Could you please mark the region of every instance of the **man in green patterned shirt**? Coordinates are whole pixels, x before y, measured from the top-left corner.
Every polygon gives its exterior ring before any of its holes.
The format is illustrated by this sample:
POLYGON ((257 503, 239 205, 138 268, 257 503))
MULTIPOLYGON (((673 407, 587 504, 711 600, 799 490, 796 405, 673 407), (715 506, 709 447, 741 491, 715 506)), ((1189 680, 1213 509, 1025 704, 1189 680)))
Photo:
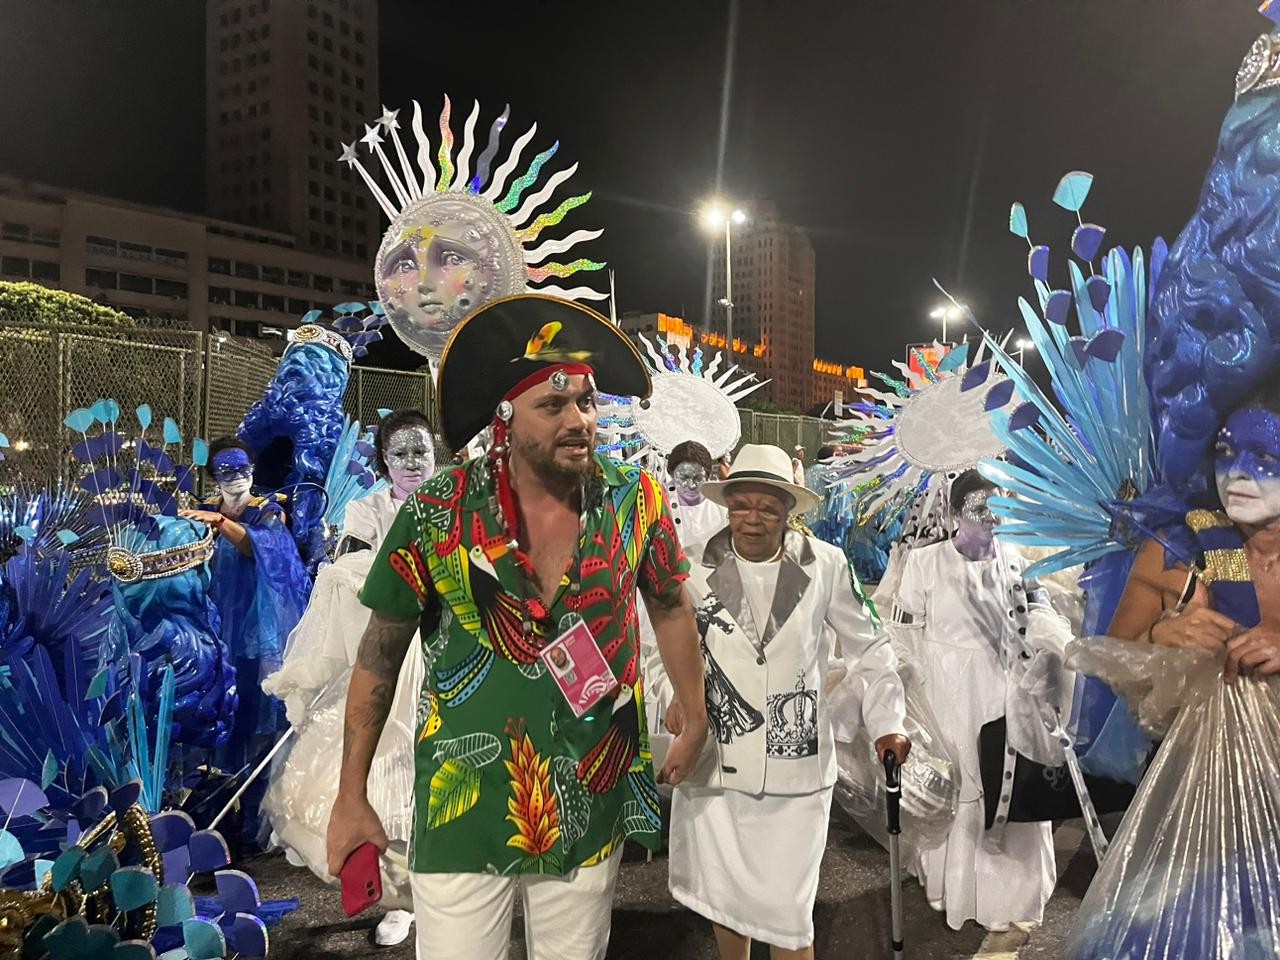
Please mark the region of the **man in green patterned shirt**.
POLYGON ((491 455, 433 476, 402 508, 369 575, 360 599, 373 610, 348 693, 341 781, 329 828, 330 870, 337 874, 349 853, 366 841, 385 849, 386 839, 365 794, 365 781, 410 639, 419 627, 428 668, 418 712, 414 835, 410 854, 420 957, 497 959, 507 953, 515 891, 522 888, 528 945, 533 960, 602 958, 607 944, 612 895, 623 841, 629 837, 654 850, 660 839, 660 815, 648 744, 638 657, 636 587, 644 597, 686 723, 668 752, 661 777, 676 784, 697 765, 707 729, 698 633, 684 581, 689 571, 662 488, 648 473, 595 454, 595 386, 615 394, 648 396, 649 372, 634 348, 608 320, 582 306, 544 296, 525 295, 487 305, 461 324, 445 349, 439 376, 440 418, 448 445, 458 450, 487 425, 495 431, 491 455))

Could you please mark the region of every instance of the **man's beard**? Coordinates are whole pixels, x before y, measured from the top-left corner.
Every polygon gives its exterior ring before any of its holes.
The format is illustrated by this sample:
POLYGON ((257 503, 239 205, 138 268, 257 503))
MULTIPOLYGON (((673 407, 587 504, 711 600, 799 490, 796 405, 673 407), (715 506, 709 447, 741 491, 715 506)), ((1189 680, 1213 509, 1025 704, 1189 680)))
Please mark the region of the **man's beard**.
MULTIPOLYGON (((561 441, 569 439, 585 439, 581 437, 562 437, 547 447, 523 438, 513 429, 510 438, 512 452, 518 455, 543 482, 553 486, 580 484, 594 475, 596 467, 594 457, 589 455, 580 463, 563 464, 557 461, 556 456, 561 441)), ((585 438, 589 452, 594 448, 594 434, 586 434, 585 438)))

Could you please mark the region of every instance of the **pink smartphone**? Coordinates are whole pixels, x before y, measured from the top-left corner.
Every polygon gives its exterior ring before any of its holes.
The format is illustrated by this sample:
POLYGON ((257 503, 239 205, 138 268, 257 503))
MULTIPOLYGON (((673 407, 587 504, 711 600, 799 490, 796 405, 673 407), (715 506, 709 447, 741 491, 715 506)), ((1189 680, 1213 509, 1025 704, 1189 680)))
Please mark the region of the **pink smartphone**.
POLYGON ((379 850, 374 844, 367 842, 357 848, 349 855, 340 872, 342 903, 345 914, 349 919, 381 901, 382 893, 379 850))

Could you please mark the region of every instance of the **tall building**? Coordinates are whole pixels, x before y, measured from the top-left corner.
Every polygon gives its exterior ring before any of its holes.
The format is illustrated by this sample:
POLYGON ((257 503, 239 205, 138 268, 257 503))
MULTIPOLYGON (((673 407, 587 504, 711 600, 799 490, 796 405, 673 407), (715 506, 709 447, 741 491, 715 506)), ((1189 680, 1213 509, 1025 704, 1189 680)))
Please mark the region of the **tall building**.
POLYGON ((378 115, 377 0, 206 0, 207 79, 206 210, 215 218, 292 235, 298 248, 371 262, 380 238, 379 210, 356 175, 337 159, 343 145, 364 135, 363 123, 378 115))
MULTIPOLYGON (((764 346, 762 375, 771 379, 770 397, 776 403, 803 410, 812 404, 814 396, 813 363, 815 355, 815 258, 809 239, 800 228, 782 223, 774 206, 767 201, 758 201, 749 208, 749 221, 732 229, 733 338, 764 346)), ((725 251, 722 243, 716 245, 712 264, 713 304, 709 327, 722 335, 726 328, 726 309, 718 302, 725 297, 725 251)))
POLYGON ((815 358, 812 364, 813 393, 810 404, 815 406, 833 404, 839 399, 840 403, 850 403, 860 398, 859 391, 868 386, 864 369, 856 366, 848 366, 815 358))
POLYGON ((297 249, 292 236, 199 216, 92 195, 0 176, 0 280, 33 282, 83 295, 134 316, 146 315, 159 323, 202 331, 223 330, 239 336, 270 337, 298 325, 301 315, 312 309, 325 309, 341 302, 375 299, 372 272, 367 262, 297 249))

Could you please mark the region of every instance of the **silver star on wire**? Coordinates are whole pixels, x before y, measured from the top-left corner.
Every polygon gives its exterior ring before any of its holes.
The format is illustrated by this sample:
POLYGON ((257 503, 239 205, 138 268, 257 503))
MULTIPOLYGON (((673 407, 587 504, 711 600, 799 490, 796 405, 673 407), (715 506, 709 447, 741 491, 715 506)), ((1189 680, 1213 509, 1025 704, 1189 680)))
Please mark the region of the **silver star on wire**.
POLYGON ((352 165, 358 162, 358 157, 355 144, 356 140, 349 144, 343 144, 343 149, 339 158, 337 158, 339 162, 345 162, 352 165))
POLYGON ((391 111, 384 104, 382 107, 383 112, 378 122, 383 127, 388 130, 398 129, 399 124, 397 119, 399 110, 391 111))
POLYGON ((366 123, 366 135, 360 140, 366 144, 371 152, 374 148, 374 146, 380 144, 382 141, 377 125, 371 126, 366 123))

